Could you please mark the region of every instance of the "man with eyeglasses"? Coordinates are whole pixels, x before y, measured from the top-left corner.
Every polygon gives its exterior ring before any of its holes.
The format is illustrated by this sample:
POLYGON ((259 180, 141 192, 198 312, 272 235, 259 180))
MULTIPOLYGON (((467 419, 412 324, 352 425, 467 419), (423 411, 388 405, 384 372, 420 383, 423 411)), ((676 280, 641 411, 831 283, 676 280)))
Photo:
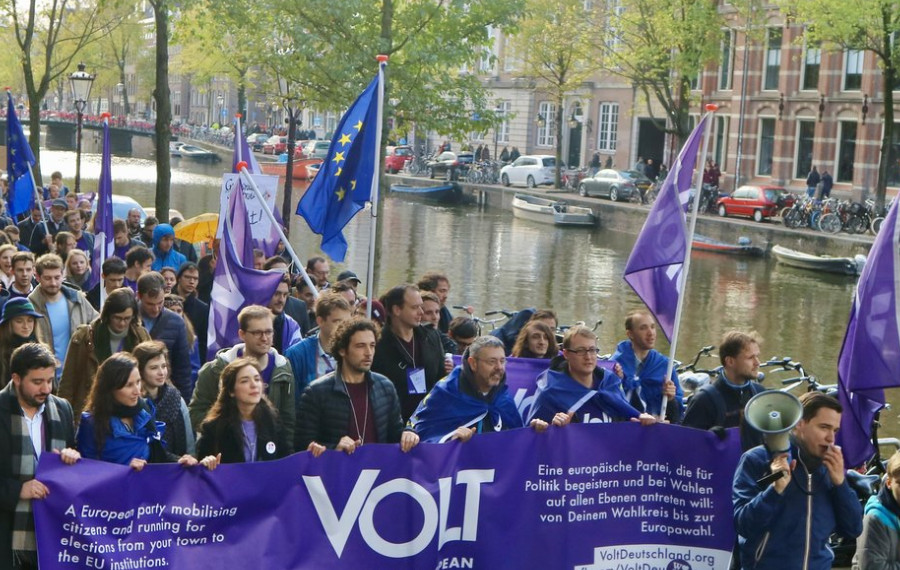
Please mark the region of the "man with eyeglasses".
MULTIPOLYGON (((506 384, 506 362, 505 349, 502 341, 492 336, 482 336, 475 339, 464 356, 462 364, 454 368, 448 376, 437 383, 420 404, 408 422, 408 428, 414 430, 423 442, 440 443, 455 440, 465 442, 471 439, 476 433, 493 432, 523 427, 523 422, 506 384)), ((538 431, 547 429, 547 422, 536 420, 529 424, 538 431)))
POLYGON ((276 289, 270 302, 269 307, 274 316, 273 326, 275 333, 273 343, 274 348, 282 355, 289 348, 300 341, 303 337, 298 323, 289 315, 285 311, 285 306, 290 294, 290 281, 289 276, 284 275, 281 281, 276 289))
POLYGON ((278 412, 278 429, 283 431, 284 440, 290 444, 289 453, 293 452, 295 419, 295 403, 293 393, 293 376, 289 361, 272 347, 274 336, 274 316, 269 308, 257 305, 250 305, 241 310, 238 316, 240 342, 232 347, 220 350, 214 359, 203 366, 200 371, 189 407, 190 418, 195 431, 199 432, 200 425, 218 397, 221 373, 227 364, 240 357, 249 357, 257 360, 261 376, 266 388, 266 395, 278 412))
POLYGON ((154 270, 140 276, 137 282, 137 297, 139 301, 139 315, 143 326, 148 332, 152 340, 158 340, 165 344, 169 352, 171 380, 186 401, 190 399, 192 388, 190 355, 191 349, 188 339, 186 324, 182 317, 164 307, 165 297, 165 281, 162 275, 154 270))
POLYGON ((657 422, 653 415, 640 412, 629 404, 622 389, 621 379, 610 371, 597 366, 598 347, 596 335, 587 326, 577 325, 568 329, 563 340, 563 354, 551 360, 550 369, 538 377, 538 387, 529 420, 539 419, 560 427, 571 422, 584 423, 598 423, 631 420, 638 421, 644 426, 657 422))

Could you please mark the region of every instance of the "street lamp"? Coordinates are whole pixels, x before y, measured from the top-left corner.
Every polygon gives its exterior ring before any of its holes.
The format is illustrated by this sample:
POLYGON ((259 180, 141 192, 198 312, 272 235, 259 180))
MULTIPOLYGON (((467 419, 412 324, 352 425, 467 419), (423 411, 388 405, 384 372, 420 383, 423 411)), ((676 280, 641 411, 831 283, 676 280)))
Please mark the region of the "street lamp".
POLYGON ((80 169, 82 145, 82 128, 83 112, 89 99, 91 88, 95 76, 86 72, 84 63, 79 63, 76 71, 69 76, 72 91, 72 95, 77 115, 76 140, 76 170, 74 190, 77 195, 80 191, 80 169))

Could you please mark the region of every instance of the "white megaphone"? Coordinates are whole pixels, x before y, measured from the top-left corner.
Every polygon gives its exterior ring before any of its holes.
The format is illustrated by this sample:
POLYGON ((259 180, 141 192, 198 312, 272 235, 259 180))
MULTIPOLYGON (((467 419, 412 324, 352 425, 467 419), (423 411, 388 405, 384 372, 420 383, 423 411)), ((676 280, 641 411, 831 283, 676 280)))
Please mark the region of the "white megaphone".
POLYGON ((749 427, 763 434, 765 446, 772 455, 788 452, 790 447, 789 438, 790 432, 802 418, 803 408, 799 399, 790 393, 778 391, 764 391, 751 398, 746 405, 744 415, 749 427))

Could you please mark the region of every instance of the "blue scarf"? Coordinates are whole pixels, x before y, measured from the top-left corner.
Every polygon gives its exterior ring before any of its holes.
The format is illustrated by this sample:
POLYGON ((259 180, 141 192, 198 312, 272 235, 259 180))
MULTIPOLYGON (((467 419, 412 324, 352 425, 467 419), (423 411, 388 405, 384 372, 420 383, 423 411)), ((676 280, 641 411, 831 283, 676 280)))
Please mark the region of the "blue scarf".
POLYGON ((465 366, 468 373, 468 365, 464 360, 462 365, 456 367, 448 376, 436 383, 409 420, 409 427, 417 433, 422 441, 434 443, 441 442, 458 428, 463 426, 470 427, 480 424, 482 418, 489 417, 497 431, 523 427, 523 423, 513 399, 510 395, 504 380, 494 392, 492 400, 482 400, 464 393, 460 390, 460 382, 470 381, 466 378, 461 378, 465 366))
POLYGON ((540 419, 550 423, 557 412, 567 413, 575 412, 573 422, 604 422, 619 421, 639 416, 639 412, 632 407, 625 399, 621 387, 621 382, 616 375, 602 368, 595 369, 592 388, 587 388, 575 380, 565 372, 551 368, 537 379, 537 390, 531 414, 527 420, 540 419))
MULTIPOLYGON (((637 359, 630 340, 624 340, 617 345, 617 349, 611 358, 621 365, 624 373, 623 388, 629 396, 635 389, 639 398, 644 404, 645 411, 654 415, 660 415, 663 393, 663 382, 668 364, 668 358, 652 348, 645 357, 640 370, 637 369, 637 359)), ((679 415, 683 414, 683 391, 673 369, 672 379, 676 387, 676 401, 679 406, 679 415)))

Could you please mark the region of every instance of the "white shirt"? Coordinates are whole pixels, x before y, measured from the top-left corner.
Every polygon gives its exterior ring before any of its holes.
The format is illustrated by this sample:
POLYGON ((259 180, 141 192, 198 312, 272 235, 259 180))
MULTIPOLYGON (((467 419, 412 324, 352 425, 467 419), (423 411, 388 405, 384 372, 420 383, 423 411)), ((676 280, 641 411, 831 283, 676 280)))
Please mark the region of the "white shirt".
POLYGON ((33 418, 29 418, 24 409, 22 409, 24 418, 26 422, 36 459, 39 460, 42 452, 43 440, 42 434, 43 432, 43 415, 45 408, 45 404, 42 404, 38 409, 33 418))

